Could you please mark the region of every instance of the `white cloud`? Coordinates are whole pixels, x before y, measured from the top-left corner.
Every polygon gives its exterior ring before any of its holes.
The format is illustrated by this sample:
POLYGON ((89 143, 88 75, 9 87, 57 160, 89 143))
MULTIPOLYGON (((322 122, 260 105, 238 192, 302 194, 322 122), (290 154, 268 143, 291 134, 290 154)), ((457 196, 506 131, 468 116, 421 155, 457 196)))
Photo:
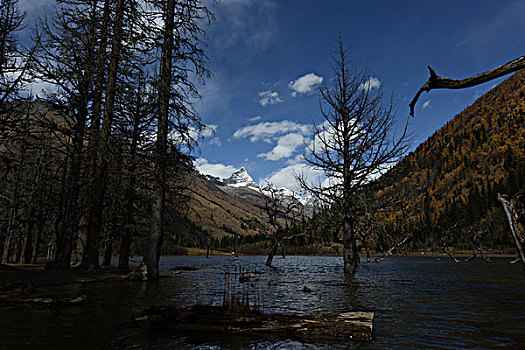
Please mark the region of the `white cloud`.
POLYGON ((169 133, 168 138, 176 143, 181 144, 187 142, 192 143, 198 141, 199 139, 206 138, 210 137, 214 135, 217 129, 217 125, 212 124, 208 125, 205 125, 199 130, 191 126, 189 126, 186 132, 182 134, 177 130, 174 130, 169 133))
POLYGON ((423 110, 430 107, 430 104, 431 100, 427 100, 429 101, 424 102, 421 108, 421 110, 423 110))
POLYGON ((257 155, 257 157, 275 161, 278 160, 291 157, 298 147, 304 144, 305 139, 302 135, 295 133, 291 133, 286 135, 279 138, 277 144, 273 149, 273 150, 267 153, 261 153, 257 155))
POLYGON ((211 144, 209 145, 215 145, 213 146, 221 147, 222 145, 222 143, 218 137, 214 137, 216 138, 211 139, 209 143, 211 144))
POLYGON ((361 84, 360 83, 359 89, 361 90, 370 91, 371 89, 378 88, 381 86, 381 82, 377 78, 373 77, 369 77, 369 79, 365 82, 361 84))
POLYGON ((313 73, 309 73, 297 79, 290 82, 287 86, 293 91, 291 96, 295 97, 299 94, 307 94, 312 93, 315 87, 319 85, 323 82, 323 78, 313 73))
POLYGON ((214 124, 210 124, 204 126, 201 132, 201 137, 203 137, 204 138, 213 136, 217 130, 218 126, 214 124))
POLYGON ((248 121, 253 122, 257 121, 261 119, 261 116, 255 116, 257 117, 249 118, 248 121))
POLYGON ((251 142, 256 142, 262 139, 271 142, 271 138, 281 135, 292 133, 298 133, 303 135, 307 135, 311 133, 311 126, 297 123, 287 120, 279 122, 264 122, 240 128, 233 133, 233 138, 239 139, 249 137, 251 142))
POLYGON ((278 92, 273 92, 269 90, 267 91, 259 92, 259 96, 260 98, 258 101, 260 105, 264 107, 268 105, 271 105, 284 102, 282 98, 280 97, 278 92))
POLYGON ((202 158, 198 158, 195 163, 195 166, 198 171, 203 174, 221 178, 226 178, 230 177, 233 173, 238 170, 236 167, 230 165, 226 165, 219 163, 209 163, 206 159, 202 158))
POLYGON ((325 179, 323 173, 303 163, 294 164, 280 169, 274 172, 267 177, 260 179, 259 182, 260 186, 265 186, 268 181, 278 188, 284 187, 292 190, 296 192, 300 192, 301 188, 296 179, 296 175, 303 175, 309 182, 316 183, 322 183, 325 179))

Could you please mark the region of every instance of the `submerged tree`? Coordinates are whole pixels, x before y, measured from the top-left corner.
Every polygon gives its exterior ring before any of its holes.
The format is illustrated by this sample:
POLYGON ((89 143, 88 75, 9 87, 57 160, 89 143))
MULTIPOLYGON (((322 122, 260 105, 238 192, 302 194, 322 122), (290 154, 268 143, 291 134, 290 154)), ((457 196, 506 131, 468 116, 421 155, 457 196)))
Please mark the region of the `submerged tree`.
POLYGON ((321 112, 325 121, 320 125, 314 125, 315 132, 314 141, 305 151, 305 159, 309 165, 318 170, 322 170, 328 179, 328 184, 311 184, 304 176, 298 176, 302 187, 311 192, 318 198, 333 205, 335 210, 341 210, 341 219, 344 267, 344 273, 354 273, 359 260, 357 245, 358 236, 356 230, 360 203, 357 197, 361 189, 399 160, 404 154, 407 148, 406 125, 397 139, 393 134, 395 125, 392 100, 384 106, 383 91, 372 86, 372 81, 366 69, 359 71, 350 65, 349 56, 340 41, 338 53, 332 56, 334 66, 335 78, 333 87, 321 88, 321 112))
POLYGON ((263 189, 265 196, 265 210, 270 225, 270 229, 262 233, 271 241, 271 248, 265 266, 271 266, 274 256, 278 253, 279 245, 284 241, 290 241, 297 237, 300 233, 292 227, 296 224, 297 219, 303 214, 303 206, 295 196, 288 196, 281 190, 276 188, 269 182, 263 189))
POLYGON ((65 153, 61 166, 62 170, 59 200, 55 222, 56 252, 54 261, 48 264, 48 268, 68 269, 70 265, 75 230, 77 229, 79 212, 79 198, 84 179, 82 175, 87 127, 92 116, 95 97, 94 89, 98 68, 96 58, 97 49, 100 43, 98 32, 100 21, 98 1, 93 0, 80 2, 62 1, 63 5, 51 23, 42 22, 35 36, 36 50, 34 54, 35 68, 32 72, 34 78, 51 86, 43 94, 43 98, 52 111, 41 118, 41 123, 56 135, 57 142, 65 153))
POLYGON ((170 147, 168 135, 172 135, 178 144, 191 144, 191 130, 201 129, 202 125, 192 106, 191 100, 199 96, 193 78, 202 78, 208 75, 206 64, 207 59, 203 50, 202 37, 204 33, 201 26, 212 17, 209 9, 197 0, 188 0, 182 1, 168 0, 166 1, 152 1, 153 11, 162 17, 163 25, 158 34, 162 41, 158 83, 157 88, 157 98, 158 108, 156 120, 156 136, 154 150, 154 165, 153 198, 151 224, 145 261, 147 269, 147 280, 154 280, 159 278, 159 262, 164 232, 165 202, 167 187, 167 177, 168 157, 184 161, 188 159, 183 152, 184 147, 170 147))

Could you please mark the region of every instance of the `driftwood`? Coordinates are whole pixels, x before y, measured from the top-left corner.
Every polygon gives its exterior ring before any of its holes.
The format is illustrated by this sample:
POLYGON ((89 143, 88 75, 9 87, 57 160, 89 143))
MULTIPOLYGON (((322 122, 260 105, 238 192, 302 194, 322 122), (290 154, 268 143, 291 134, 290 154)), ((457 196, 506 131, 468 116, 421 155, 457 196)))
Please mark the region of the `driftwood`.
POLYGON ((428 92, 434 89, 461 89, 479 85, 492 80, 525 68, 525 56, 520 57, 515 59, 495 68, 471 77, 459 80, 438 76, 434 70, 429 66, 430 75, 427 82, 420 88, 409 105, 410 107, 410 115, 414 117, 414 108, 420 96, 424 92, 428 92))
POLYGON ((176 266, 171 270, 180 271, 195 271, 199 269, 199 267, 195 266, 176 266))
POLYGON ((443 252, 449 256, 455 263, 459 263, 460 262, 450 251, 446 245, 447 244, 443 244, 442 247, 443 252))
POLYGON ((483 249, 477 245, 473 245, 473 251, 471 256, 465 259, 465 262, 469 262, 475 258, 476 258, 476 251, 480 251, 479 252, 483 260, 489 263, 491 262, 491 259, 489 257, 485 256, 483 249))
POLYGON ((147 281, 147 266, 144 260, 142 260, 140 264, 137 268, 137 269, 133 271, 125 277, 125 279, 135 281, 147 281))
POLYGON ((12 305, 34 307, 42 307, 65 306, 70 306, 78 304, 84 302, 87 298, 84 294, 72 299, 59 298, 59 299, 46 297, 36 298, 27 298, 5 297, 0 297, 0 304, 8 305, 12 305))
POLYGON ((155 307, 141 313, 134 318, 136 322, 145 322, 153 326, 184 332, 190 331, 224 333, 251 335, 261 335, 285 337, 304 339, 319 339, 344 338, 349 340, 362 341, 370 340, 372 336, 374 312, 325 313, 309 315, 290 313, 268 315, 255 311, 239 313, 232 312, 229 308, 221 306, 212 306, 196 305, 189 308, 178 309, 171 307, 155 307))
POLYGON ((373 259, 373 262, 379 262, 383 261, 386 257, 392 255, 395 250, 405 244, 413 235, 414 234, 410 233, 401 240, 397 242, 385 252, 380 256, 373 259))
POLYGON ((498 199, 502 204, 508 220, 511 231, 518 253, 520 259, 525 271, 525 194, 521 193, 510 200, 508 200, 506 196, 498 194, 498 199))

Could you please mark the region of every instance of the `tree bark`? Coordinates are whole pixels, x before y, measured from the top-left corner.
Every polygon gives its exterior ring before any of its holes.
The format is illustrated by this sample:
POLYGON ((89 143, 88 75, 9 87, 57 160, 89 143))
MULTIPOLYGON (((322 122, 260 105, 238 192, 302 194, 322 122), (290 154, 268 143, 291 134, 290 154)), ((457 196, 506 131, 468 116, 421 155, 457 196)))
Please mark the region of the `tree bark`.
POLYGON ((113 242, 113 238, 109 232, 106 240, 104 253, 103 266, 111 266, 112 254, 113 248, 112 250, 113 242))
POLYGON ((273 259, 277 253, 278 251, 279 245, 279 241, 278 239, 274 239, 274 241, 272 245, 272 248, 267 258, 267 260, 265 264, 266 266, 271 267, 272 265, 273 259))
POLYGON ((16 176, 14 180, 11 198, 11 210, 9 211, 9 215, 6 234, 5 239, 3 243, 3 249, 1 258, 0 263, 5 264, 10 262, 10 256, 12 249, 12 242, 15 237, 15 233, 16 217, 18 213, 19 201, 20 181, 21 167, 22 161, 18 168, 16 176))
POLYGON ((359 260, 359 255, 357 249, 356 240, 354 236, 354 229, 352 219, 345 212, 343 220, 343 253, 344 273, 355 273, 359 260))
POLYGON ((525 202, 522 198, 525 198, 525 194, 519 194, 509 201, 502 195, 498 194, 498 200, 501 202, 507 217, 511 231, 518 253, 520 259, 525 273, 525 210, 524 212, 525 206, 519 209, 519 201, 525 202))
MULTIPOLYGON (((122 228, 119 252, 119 261, 118 265, 119 269, 125 270, 129 270, 129 263, 132 232, 134 228, 134 222, 133 211, 135 199, 136 168, 136 151, 139 139, 139 128, 141 119, 139 106, 142 104, 140 91, 136 97, 136 108, 135 112, 130 150, 127 169, 128 177, 128 181, 126 185, 125 198, 126 207, 121 228, 122 228)), ((139 79, 139 89, 142 82, 139 79)))
POLYGON ((33 249, 35 249, 33 236, 34 234, 33 230, 35 221, 34 220, 35 213, 37 205, 41 206, 43 205, 42 200, 43 194, 38 188, 41 184, 42 161, 43 153, 43 149, 42 149, 36 165, 34 176, 32 181, 33 183, 31 193, 30 206, 29 213, 26 219, 26 225, 24 239, 22 247, 22 263, 26 264, 30 264, 32 260, 33 249))
POLYGON ((479 85, 492 80, 525 68, 525 56, 520 57, 515 59, 495 68, 471 77, 459 80, 438 76, 434 70, 429 66, 430 75, 428 80, 418 91, 409 105, 410 107, 410 115, 414 117, 414 108, 422 92, 428 92, 434 89, 461 89, 479 85))
POLYGON ((162 244, 163 240, 165 195, 166 188, 167 142, 171 89, 172 69, 172 61, 174 45, 173 41, 175 8, 175 0, 167 0, 164 19, 163 39, 159 91, 159 102, 160 106, 157 124, 157 136, 155 150, 155 159, 154 182, 151 226, 146 257, 147 275, 147 280, 157 280, 159 277, 159 263, 162 244))
POLYGON ((70 153, 71 164, 67 172, 67 164, 63 165, 66 167, 65 185, 61 194, 62 198, 59 213, 55 227, 56 241, 56 252, 54 260, 45 266, 49 269, 69 269, 71 264, 73 230, 77 229, 78 219, 78 200, 80 189, 80 177, 82 158, 82 151, 84 143, 84 135, 87 116, 87 109, 81 108, 78 113, 70 153))

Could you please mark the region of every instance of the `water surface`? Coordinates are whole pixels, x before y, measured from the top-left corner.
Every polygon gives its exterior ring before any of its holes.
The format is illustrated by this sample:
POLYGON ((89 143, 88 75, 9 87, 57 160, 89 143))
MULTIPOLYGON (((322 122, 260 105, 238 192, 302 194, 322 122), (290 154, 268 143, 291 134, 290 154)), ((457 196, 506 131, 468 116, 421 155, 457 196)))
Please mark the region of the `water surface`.
POLYGON ((46 309, 0 309, 0 348, 10 349, 25 348, 41 349, 48 348, 137 349, 253 349, 276 348, 294 349, 397 348, 525 348, 525 277, 519 264, 509 265, 510 259, 495 259, 489 264, 481 260, 458 264, 444 258, 439 259, 427 257, 390 258, 378 264, 361 264, 355 276, 344 276, 341 257, 300 257, 274 258, 275 269, 264 267, 265 256, 241 256, 237 261, 228 256, 214 256, 207 259, 203 257, 162 257, 161 268, 166 270, 177 265, 194 265, 200 267, 198 271, 180 273, 153 283, 131 282, 107 283, 91 283, 65 287, 64 292, 70 295, 85 294, 88 300, 80 306, 46 309), (131 321, 131 311, 154 305, 190 306, 196 303, 211 304, 222 304, 225 271, 233 272, 236 268, 264 271, 259 282, 253 286, 243 285, 251 295, 261 295, 261 310, 268 313, 287 312, 312 313, 326 312, 375 311, 373 341, 357 344, 341 340, 312 342, 301 342, 289 339, 269 339, 257 337, 198 334, 176 334, 171 332, 139 327, 131 321), (310 293, 302 292, 304 285, 311 287, 310 293))

